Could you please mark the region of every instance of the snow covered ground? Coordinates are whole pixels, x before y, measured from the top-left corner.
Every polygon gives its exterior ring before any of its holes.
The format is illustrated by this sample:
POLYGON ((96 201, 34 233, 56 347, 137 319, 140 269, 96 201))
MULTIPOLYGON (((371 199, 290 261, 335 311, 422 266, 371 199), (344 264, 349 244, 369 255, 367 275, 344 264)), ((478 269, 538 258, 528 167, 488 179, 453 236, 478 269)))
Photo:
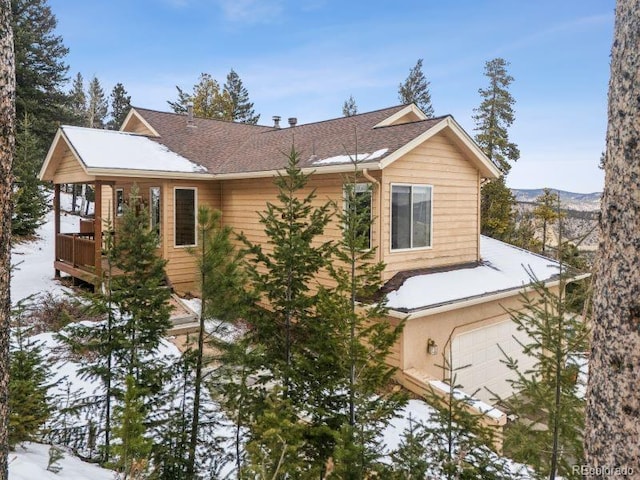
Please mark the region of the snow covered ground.
MULTIPOLYGON (((46 215, 46 223, 39 228, 37 241, 15 245, 12 251, 12 263, 15 267, 12 276, 12 284, 11 291, 13 304, 30 295, 50 292, 57 295, 67 290, 53 279, 54 230, 53 223, 53 213, 46 215)), ((58 463, 63 469, 57 474, 46 470, 49 456, 49 446, 31 443, 19 447, 10 454, 10 480, 56 479, 63 478, 67 480, 84 480, 89 478, 93 480, 114 479, 114 472, 83 462, 69 453, 58 463)), ((55 380, 61 380, 51 393, 63 398, 67 388, 79 394, 91 395, 97 393, 98 384, 82 378, 79 374, 80 364, 65 356, 60 356, 56 348, 60 343, 51 332, 44 332, 34 338, 42 343, 44 355, 48 357, 55 380)), ((432 411, 432 407, 420 400, 411 400, 392 422, 380 433, 388 451, 394 450, 399 445, 402 433, 409 425, 409 419, 426 421, 432 411)), ((66 215, 61 218, 61 231, 77 231, 78 216, 66 215)), ((171 358, 179 355, 178 349, 166 340, 161 347, 157 357, 171 358)), ((192 308, 199 309, 199 301, 188 302, 192 308)), ((79 417, 74 420, 79 423, 86 422, 86 418, 79 417)), ((512 464, 512 469, 521 469, 520 465, 512 464)), ((208 330, 215 329, 215 324, 208 325, 208 330)), ((227 432, 220 432, 223 437, 228 437, 227 432)))
POLYGON ((51 480, 55 479, 76 480, 115 480, 115 471, 104 469, 98 466, 84 462, 69 452, 65 452, 63 457, 57 464, 60 468, 59 474, 47 470, 50 446, 34 443, 26 443, 17 447, 16 452, 9 452, 9 480, 51 480))

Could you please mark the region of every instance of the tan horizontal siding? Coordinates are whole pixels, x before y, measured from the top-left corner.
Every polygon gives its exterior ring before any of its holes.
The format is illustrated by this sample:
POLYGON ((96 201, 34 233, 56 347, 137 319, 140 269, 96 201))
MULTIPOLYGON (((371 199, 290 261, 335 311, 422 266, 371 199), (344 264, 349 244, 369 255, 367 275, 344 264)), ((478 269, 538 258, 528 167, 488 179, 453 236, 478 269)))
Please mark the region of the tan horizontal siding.
POLYGON ((402 270, 436 267, 477 261, 479 244, 478 231, 479 220, 478 203, 479 198, 478 171, 472 165, 444 134, 438 134, 385 169, 382 174, 383 216, 382 252, 384 261, 387 265, 382 277, 386 280, 402 270), (391 184, 432 185, 432 244, 430 248, 405 250, 392 252, 390 246, 391 224, 391 184))
POLYGON ((55 171, 53 178, 53 183, 67 183, 88 182, 93 180, 93 178, 87 175, 78 161, 68 149, 64 149, 64 153, 55 171))

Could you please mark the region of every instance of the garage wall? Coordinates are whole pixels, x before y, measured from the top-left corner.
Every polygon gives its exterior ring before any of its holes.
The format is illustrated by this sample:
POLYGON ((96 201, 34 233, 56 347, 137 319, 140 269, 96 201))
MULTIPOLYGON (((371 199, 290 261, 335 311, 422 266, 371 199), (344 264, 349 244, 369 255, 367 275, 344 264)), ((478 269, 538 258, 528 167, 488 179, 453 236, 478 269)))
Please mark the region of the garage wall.
MULTIPOLYGON (((496 353, 496 343, 505 343, 505 347, 513 353, 515 347, 506 341, 513 329, 510 318, 506 311, 521 308, 522 302, 516 291, 512 296, 450 311, 407 320, 402 337, 402 351, 399 367, 403 370, 416 369, 431 378, 443 380, 449 377, 447 364, 453 364, 454 368, 471 365, 457 373, 457 382, 464 385, 464 390, 468 393, 472 393, 479 387, 484 387, 484 383, 497 384, 498 380, 477 372, 483 369, 495 370, 501 356, 496 353), (427 341, 432 338, 438 346, 438 355, 428 355, 427 350, 427 341)), ((487 395, 479 398, 488 399, 487 395)), ((552 288, 553 293, 558 288, 552 288)))

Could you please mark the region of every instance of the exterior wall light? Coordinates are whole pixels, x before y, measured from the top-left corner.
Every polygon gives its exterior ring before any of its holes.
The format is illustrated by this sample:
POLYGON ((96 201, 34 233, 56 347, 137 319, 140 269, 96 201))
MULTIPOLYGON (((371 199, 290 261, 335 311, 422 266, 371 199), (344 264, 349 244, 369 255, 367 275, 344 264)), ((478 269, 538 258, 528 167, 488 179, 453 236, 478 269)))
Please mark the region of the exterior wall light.
POLYGON ((438 347, 434 340, 433 339, 429 339, 427 343, 427 353, 430 355, 434 356, 438 354, 438 347))

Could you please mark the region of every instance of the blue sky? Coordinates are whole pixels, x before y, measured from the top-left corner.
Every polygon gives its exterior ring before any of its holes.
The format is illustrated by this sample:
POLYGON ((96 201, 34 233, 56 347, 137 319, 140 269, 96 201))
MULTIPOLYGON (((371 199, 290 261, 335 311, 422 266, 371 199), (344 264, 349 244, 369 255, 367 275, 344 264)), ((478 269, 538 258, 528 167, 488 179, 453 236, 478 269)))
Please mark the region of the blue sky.
POLYGON ((600 191, 604 176, 597 166, 605 141, 609 62, 614 16, 614 0, 538 0, 534 2, 506 0, 365 0, 48 0, 69 53, 70 77, 80 71, 86 79, 96 75, 108 93, 116 82, 122 82, 137 106, 168 111, 167 101, 176 99, 176 84, 189 91, 202 71, 210 73, 222 83, 231 67, 241 76, 263 124, 271 124, 271 116, 297 117, 301 124, 340 116, 343 101, 353 94, 360 113, 398 104, 397 89, 419 57, 423 58, 436 115, 451 114, 473 136, 473 111, 480 103, 478 88, 485 86, 484 63, 499 56, 510 62, 509 73, 515 78, 511 91, 516 100, 516 121, 509 132, 522 153, 506 181, 514 188, 550 187, 579 192, 600 191))

